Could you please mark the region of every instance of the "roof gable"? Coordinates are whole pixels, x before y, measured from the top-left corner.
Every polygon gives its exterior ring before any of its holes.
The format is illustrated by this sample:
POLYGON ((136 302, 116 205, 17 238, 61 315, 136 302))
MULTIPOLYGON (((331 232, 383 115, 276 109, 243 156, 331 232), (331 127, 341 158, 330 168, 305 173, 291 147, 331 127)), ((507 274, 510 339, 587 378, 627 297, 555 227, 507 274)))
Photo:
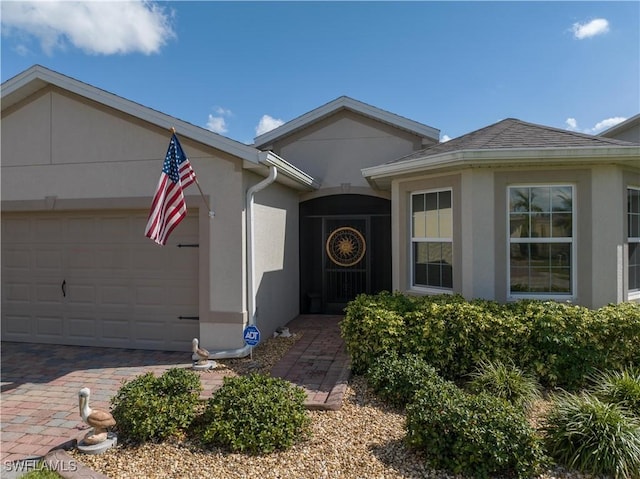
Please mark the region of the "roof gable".
POLYGON ((636 115, 600 133, 600 136, 611 138, 619 138, 626 134, 626 137, 635 138, 631 141, 636 141, 640 144, 640 114, 636 114, 636 115), (632 136, 632 129, 635 133, 635 137, 632 136))
POLYGON ((127 114, 131 115, 163 128, 176 128, 180 134, 202 143, 252 163, 259 163, 259 151, 252 147, 139 104, 39 65, 35 65, 3 83, 1 95, 3 110, 14 105, 49 85, 55 86, 127 114))
POLYGON ((410 132, 418 136, 432 140, 438 141, 440 131, 434 128, 356 100, 346 96, 342 96, 322 106, 304 114, 254 139, 254 146, 258 148, 265 147, 280 139, 310 126, 342 110, 349 110, 359 114, 410 132))
POLYGON ((41 90, 50 86, 54 86, 162 128, 177 130, 180 135, 243 160, 243 167, 253 170, 262 175, 268 174, 270 166, 277 166, 280 173, 277 181, 297 189, 315 189, 319 186, 314 179, 272 152, 265 152, 226 137, 126 99, 88 84, 38 65, 35 65, 1 84, 1 106, 3 111, 15 105, 41 90))

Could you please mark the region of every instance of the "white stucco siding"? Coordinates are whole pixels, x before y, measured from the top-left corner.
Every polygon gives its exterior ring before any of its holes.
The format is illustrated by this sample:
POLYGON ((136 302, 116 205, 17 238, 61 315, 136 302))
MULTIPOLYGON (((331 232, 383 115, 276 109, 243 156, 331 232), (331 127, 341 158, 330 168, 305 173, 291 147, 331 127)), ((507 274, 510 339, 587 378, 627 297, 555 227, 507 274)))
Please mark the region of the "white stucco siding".
POLYGON ((276 328, 284 325, 299 313, 299 266, 298 233, 299 224, 298 215, 298 195, 279 184, 273 184, 255 195, 254 214, 255 250, 254 248, 257 319, 258 326, 264 335, 271 335, 276 328))
POLYGON ((361 169, 383 163, 410 153, 419 148, 421 139, 409 133, 350 112, 341 112, 283 140, 274 146, 274 150, 288 161, 309 174, 321 183, 323 189, 349 184, 353 187, 370 187, 362 175, 361 169))
MULTIPOLYGON (((51 94, 37 95, 17 109, 12 108, 9 113, 2 112, 2 128, 1 157, 3 167, 19 165, 43 165, 50 164, 51 158, 51 94)), ((3 181, 3 190, 5 185, 3 181)))
POLYGON ((488 170, 467 170, 461 173, 461 232, 460 239, 462 243, 460 260, 462 293, 466 298, 480 298, 491 299, 495 297, 495 268, 496 262, 494 246, 496 234, 501 234, 496 231, 493 212, 495 195, 493 179, 493 172, 488 170))

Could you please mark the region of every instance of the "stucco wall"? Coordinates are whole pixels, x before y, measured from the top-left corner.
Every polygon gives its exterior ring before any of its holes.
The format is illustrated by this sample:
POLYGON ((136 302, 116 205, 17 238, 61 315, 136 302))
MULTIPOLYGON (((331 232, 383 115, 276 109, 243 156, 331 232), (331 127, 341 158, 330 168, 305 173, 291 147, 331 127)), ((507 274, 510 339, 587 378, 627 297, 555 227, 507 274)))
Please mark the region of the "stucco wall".
POLYGON ((298 197, 295 192, 278 184, 273 184, 255 195, 254 201, 254 222, 255 242, 254 247, 256 295, 256 322, 261 332, 265 337, 270 336, 277 327, 283 326, 299 313, 299 261, 298 238, 299 217, 298 210, 298 197))
MULTIPOLYGON (((337 113, 281 140, 273 145, 274 151, 288 161, 309 174, 321 184, 322 189, 341 188, 365 188, 360 194, 375 194, 361 174, 361 169, 381 164, 408 154, 421 148, 421 138, 410 133, 345 110, 337 113)), ((343 193, 355 192, 342 190, 343 193)))

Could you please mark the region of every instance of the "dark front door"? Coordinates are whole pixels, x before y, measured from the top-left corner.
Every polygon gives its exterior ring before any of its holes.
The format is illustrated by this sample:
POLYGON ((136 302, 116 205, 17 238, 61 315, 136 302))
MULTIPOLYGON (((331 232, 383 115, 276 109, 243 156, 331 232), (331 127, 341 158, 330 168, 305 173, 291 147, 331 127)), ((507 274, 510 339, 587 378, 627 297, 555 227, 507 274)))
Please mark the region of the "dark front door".
POLYGON ((323 218, 323 237, 325 241, 323 268, 323 277, 324 293, 323 297, 324 307, 327 312, 341 312, 348 302, 360 294, 370 292, 370 254, 367 254, 367 244, 370 237, 368 217, 358 218, 346 218, 323 218))
POLYGON ((301 313, 341 314, 348 302, 361 293, 373 293, 391 289, 390 219, 390 206, 388 200, 360 195, 336 195, 301 203, 300 227, 301 313))

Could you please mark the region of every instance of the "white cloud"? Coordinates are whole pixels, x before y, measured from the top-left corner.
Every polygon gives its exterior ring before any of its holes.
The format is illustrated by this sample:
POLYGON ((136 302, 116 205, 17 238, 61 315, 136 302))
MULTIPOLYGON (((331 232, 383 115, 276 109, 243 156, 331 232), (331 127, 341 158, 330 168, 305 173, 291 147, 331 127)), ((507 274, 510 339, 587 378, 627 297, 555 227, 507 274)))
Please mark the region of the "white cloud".
POLYGON ((50 54, 57 48, 64 49, 69 44, 89 54, 101 55, 122 54, 137 52, 148 54, 157 53, 175 34, 171 25, 172 14, 162 7, 153 2, 140 0, 103 2, 99 1, 69 2, 64 0, 39 1, 1 2, 2 36, 16 36, 30 35, 37 39, 45 53, 50 54))
POLYGON ((216 133, 223 134, 228 131, 225 119, 220 116, 216 116, 209 114, 207 123, 206 124, 206 128, 211 131, 216 133))
POLYGON ((567 129, 574 131, 575 131, 578 129, 577 122, 575 118, 567 118, 565 122, 567 126, 567 129))
POLYGON ((451 140, 451 136, 450 138, 447 134, 443 135, 440 141, 444 143, 445 142, 447 142, 451 140))
POLYGON ((208 114, 208 120, 206 124, 207 129, 216 133, 223 134, 227 133, 228 130, 225 117, 229 117, 233 116, 232 110, 219 106, 214 108, 216 115, 208 114))
POLYGON ((582 129, 578 127, 578 121, 574 118, 569 118, 565 121, 568 130, 580 132, 593 135, 597 134, 614 126, 626 120, 626 118, 622 117, 611 117, 598 122, 597 122, 595 126, 591 128, 582 129))
POLYGON ((575 38, 582 40, 583 39, 592 37, 598 35, 607 33, 609 30, 609 22, 605 19, 601 18, 597 18, 587 23, 574 23, 572 27, 572 31, 575 38))
POLYGON ((260 120, 258 125, 255 130, 256 132, 256 136, 259 136, 280 126, 285 123, 283 120, 277 119, 265 114, 260 120))
POLYGON ((218 115, 225 116, 232 116, 233 114, 231 110, 223 108, 224 107, 216 107, 216 109, 215 110, 218 115))
POLYGON ((626 120, 626 118, 622 117, 611 117, 613 118, 608 118, 597 123, 594 128, 591 129, 592 132, 595 133, 606 130, 626 120))

